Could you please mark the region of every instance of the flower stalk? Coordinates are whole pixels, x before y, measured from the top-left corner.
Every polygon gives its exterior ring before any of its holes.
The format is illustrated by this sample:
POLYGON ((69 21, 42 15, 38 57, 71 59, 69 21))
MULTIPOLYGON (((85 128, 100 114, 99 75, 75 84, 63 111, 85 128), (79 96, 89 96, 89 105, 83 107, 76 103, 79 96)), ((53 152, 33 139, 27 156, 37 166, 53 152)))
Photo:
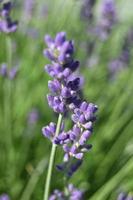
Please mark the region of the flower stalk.
MULTIPOLYGON (((52 175, 53 167, 55 158, 56 150, 57 145, 54 143, 53 142, 50 156, 48 170, 46 180, 44 195, 44 200, 48 200, 49 196, 50 186, 52 175)), ((57 125, 55 135, 57 137, 59 135, 62 121, 63 115, 61 114, 59 114, 57 125)))

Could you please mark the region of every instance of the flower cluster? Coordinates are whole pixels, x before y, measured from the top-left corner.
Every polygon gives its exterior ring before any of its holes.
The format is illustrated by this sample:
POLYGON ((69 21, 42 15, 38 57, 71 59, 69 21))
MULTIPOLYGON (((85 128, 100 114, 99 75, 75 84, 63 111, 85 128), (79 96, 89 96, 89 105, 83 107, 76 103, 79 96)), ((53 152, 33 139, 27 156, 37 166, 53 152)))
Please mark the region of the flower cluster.
POLYGON ((73 128, 67 132, 62 132, 59 136, 55 138, 55 143, 63 145, 63 148, 65 152, 64 161, 67 161, 72 157, 79 159, 82 159, 85 152, 91 149, 91 145, 87 144, 86 143, 90 137, 92 133, 92 125, 96 118, 95 115, 94 115, 97 110, 97 106, 91 103, 88 104, 88 103, 84 101, 81 104, 78 108, 75 108, 71 117, 71 118, 74 123, 73 128))
POLYGON ((64 32, 61 32, 57 34, 55 39, 53 39, 49 36, 46 36, 45 39, 48 49, 45 50, 44 53, 52 62, 52 64, 45 67, 46 71, 55 79, 48 82, 48 84, 51 94, 47 95, 49 105, 55 112, 64 114, 67 111, 71 111, 71 119, 74 125, 71 130, 65 132, 63 124, 61 128, 60 133, 56 138, 55 136, 56 124, 52 122, 47 126, 42 128, 43 135, 50 139, 56 144, 62 146, 65 153, 64 158, 64 162, 68 162, 71 158, 82 159, 84 154, 84 152, 88 151, 91 147, 91 145, 86 144, 91 135, 92 131, 92 125, 96 118, 95 113, 97 110, 97 106, 91 103, 87 103, 86 101, 82 101, 79 96, 78 92, 80 88, 80 78, 78 77, 71 79, 72 74, 76 70, 79 65, 79 61, 74 61, 73 57, 74 49, 74 42, 66 40, 66 36, 64 32))
POLYGON ((0 8, 0 32, 8 33, 15 32, 17 29, 18 22, 16 21, 12 21, 11 16, 10 18, 10 14, 12 7, 12 3, 9 1, 5 3, 1 2, 0 1, 0 6, 3 8, 0 8))
POLYGON ((55 190, 51 196, 50 196, 49 200, 68 200, 66 199, 73 200, 83 200, 83 192, 76 188, 71 184, 69 184, 67 188, 67 194, 64 193, 66 192, 62 192, 58 190, 55 190))
POLYGON ((130 193, 129 195, 124 193, 120 193, 117 199, 118 200, 133 200, 133 197, 130 193))
POLYGON ((15 79, 16 75, 17 77, 18 72, 18 68, 17 67, 13 67, 10 69, 8 69, 6 64, 4 63, 3 63, 0 68, 0 75, 3 77, 7 78, 11 80, 15 79))
POLYGON ((9 196, 7 194, 4 194, 0 195, 0 200, 10 200, 9 196))
POLYGON ((77 105, 79 102, 79 100, 77 96, 77 92, 80 88, 80 80, 79 78, 75 78, 71 80, 70 76, 78 67, 79 66, 79 62, 78 61, 74 61, 73 57, 74 49, 74 45, 72 41, 66 41, 66 37, 64 32, 62 32, 57 34, 55 40, 50 37, 49 35, 45 36, 45 41, 48 47, 49 48, 44 51, 45 56, 51 60, 53 64, 49 65, 46 65, 45 69, 48 73, 50 76, 54 78, 54 80, 48 82, 48 86, 51 92, 51 94, 47 96, 49 105, 55 112, 60 113, 65 113, 69 107, 73 105, 77 105))

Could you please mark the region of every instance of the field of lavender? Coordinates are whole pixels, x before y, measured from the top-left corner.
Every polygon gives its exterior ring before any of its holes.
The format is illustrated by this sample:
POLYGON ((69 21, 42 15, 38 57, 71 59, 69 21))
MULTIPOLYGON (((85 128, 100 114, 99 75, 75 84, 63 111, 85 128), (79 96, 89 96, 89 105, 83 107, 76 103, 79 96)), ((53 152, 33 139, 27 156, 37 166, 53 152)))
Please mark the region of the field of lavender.
POLYGON ((133 200, 133 83, 133 20, 133 7, 132 0, 46 0, 42 1, 32 0, 27 0, 23 1, 17 0, 12 1, 4 0, 0 0, 0 45, 1 49, 0 54, 0 200, 122 200, 133 200))

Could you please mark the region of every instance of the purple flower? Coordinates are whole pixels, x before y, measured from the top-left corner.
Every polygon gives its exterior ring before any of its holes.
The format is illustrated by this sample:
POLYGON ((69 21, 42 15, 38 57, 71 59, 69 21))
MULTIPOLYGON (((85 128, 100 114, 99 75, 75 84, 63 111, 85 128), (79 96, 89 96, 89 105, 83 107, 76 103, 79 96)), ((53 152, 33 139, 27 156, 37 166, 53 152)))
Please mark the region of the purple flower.
MULTIPOLYGON (((45 39, 44 37, 46 43, 48 47, 48 49, 44 50, 44 55, 50 60, 57 63, 62 65, 66 65, 64 68, 68 66, 68 68, 72 68, 71 69, 76 65, 72 57, 74 52, 74 45, 72 41, 68 41, 66 40, 66 36, 65 32, 61 32, 56 35, 55 39, 51 38, 51 36, 47 35, 46 34, 45 39)), ((76 68, 78 66, 75 66, 75 67, 76 68)))
POLYGON ((3 77, 7 77, 7 65, 4 63, 3 63, 0 68, 0 75, 3 77))
POLYGON ((93 122, 96 120, 95 113, 97 110, 97 106, 91 103, 89 105, 86 101, 82 102, 79 108, 75 108, 72 115, 72 120, 74 123, 74 125, 72 129, 67 132, 63 132, 56 138, 55 142, 58 144, 64 145, 63 146, 63 148, 65 153, 64 157, 64 161, 67 162, 71 158, 69 157, 74 157, 77 159, 83 159, 84 152, 86 152, 90 150, 92 146, 87 144, 86 144, 90 137, 92 133, 93 129, 93 122), (64 134, 68 135, 68 136, 67 140, 62 140, 64 134))
POLYGON ((7 68, 7 64, 3 63, 0 68, 0 74, 2 77, 6 77, 11 80, 15 79, 18 73, 18 68, 17 67, 13 67, 10 69, 7 68))
POLYGON ((0 195, 0 200, 10 200, 9 196, 7 194, 4 194, 0 195))
POLYGON ((10 1, 6 3, 2 3, 2 8, 0 10, 0 32, 8 33, 15 32, 17 29, 18 23, 17 21, 13 21, 10 16, 10 13, 12 8, 12 4, 10 1))
MULTIPOLYGON (((50 122, 50 124, 42 128, 42 134, 46 137, 53 141, 55 140, 56 125, 54 122, 50 122)), ((64 130, 64 123, 62 123, 61 126, 60 132, 63 132, 64 130)))
POLYGON ((129 194, 129 195, 124 193, 120 193, 118 196, 117 200, 133 200, 133 196, 129 194))
POLYGON ((89 29, 91 33, 92 34, 96 35, 98 38, 104 41, 104 40, 108 39, 109 34, 110 35, 113 28, 117 21, 116 10, 115 4, 114 0, 104 0, 102 6, 101 12, 101 16, 99 22, 93 27, 90 28, 92 29, 89 29))
POLYGON ((24 3, 24 14, 23 15, 26 21, 28 21, 32 18, 34 6, 35 6, 35 1, 33 0, 25 0, 24 3))
POLYGON ((101 39, 105 40, 106 38, 107 40, 108 36, 111 32, 117 20, 116 19, 116 11, 115 4, 114 0, 104 0, 102 7, 102 15, 101 20, 99 26, 99 31, 98 31, 100 34, 101 39))
POLYGON ((42 132, 44 136, 50 139, 53 139, 55 135, 56 128, 56 124, 52 122, 49 124, 50 125, 42 128, 42 132))
POLYGON ((6 77, 12 80, 16 78, 18 72, 18 68, 17 67, 13 67, 10 69, 7 68, 7 64, 5 63, 3 63, 0 68, 0 74, 2 77, 6 77))
POLYGON ((11 80, 15 79, 18 73, 18 68, 16 67, 12 67, 9 71, 8 76, 10 80, 11 80))
POLYGON ((71 184, 69 184, 66 189, 67 189, 67 193, 69 194, 65 194, 65 192, 62 192, 58 190, 55 190, 51 196, 50 195, 49 200, 67 200, 65 199, 74 200, 83 200, 83 192, 76 188, 71 184))
POLYGON ((72 184, 69 184, 68 187, 68 189, 70 197, 69 196, 70 200, 83 200, 83 192, 74 187, 72 184))
POLYGON ((12 6, 12 5, 10 1, 8 2, 3 4, 3 9, 1 11, 1 15, 4 17, 8 16, 10 13, 12 6))
POLYGON ((60 164, 59 164, 56 166, 58 170, 64 173, 67 177, 71 177, 78 169, 82 164, 82 160, 72 159, 74 158, 70 159, 69 158, 69 162, 64 162, 60 164))
POLYGON ((31 124, 36 124, 37 120, 38 122, 39 116, 39 111, 35 108, 33 109, 29 112, 28 119, 28 123, 31 124))
POLYGON ((75 70, 77 69, 79 65, 79 61, 74 61, 73 57, 74 49, 73 42, 71 41, 67 41, 66 38, 66 34, 63 32, 61 32, 56 35, 55 39, 52 39, 51 36, 47 35, 45 37, 45 41, 48 47, 49 48, 44 51, 44 53, 52 62, 52 64, 44 66, 47 73, 54 78, 54 80, 49 82, 48 84, 51 94, 47 95, 48 103, 49 105, 55 112, 60 113, 65 113, 69 108, 69 104, 73 102, 73 103, 76 102, 75 99, 78 95, 78 91, 80 88, 80 78, 76 78, 72 80, 70 80, 70 78, 75 70))
POLYGON ((55 189, 53 193, 49 198, 49 200, 65 200, 65 198, 64 193, 56 189, 56 191, 55 189))

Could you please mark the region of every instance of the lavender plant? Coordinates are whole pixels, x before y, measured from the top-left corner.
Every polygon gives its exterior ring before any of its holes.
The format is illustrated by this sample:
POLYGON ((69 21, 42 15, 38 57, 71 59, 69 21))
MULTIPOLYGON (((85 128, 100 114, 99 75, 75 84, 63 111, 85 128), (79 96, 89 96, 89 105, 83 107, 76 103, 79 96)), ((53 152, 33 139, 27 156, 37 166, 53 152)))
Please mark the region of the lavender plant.
MULTIPOLYGON (((79 167, 84 157, 84 153, 90 150, 92 146, 89 144, 87 142, 91 135, 93 130, 93 123, 96 119, 95 114, 97 110, 97 106, 92 103, 88 103, 80 98, 79 94, 80 86, 80 77, 71 78, 75 76, 72 76, 79 66, 79 61, 75 61, 73 57, 74 51, 74 41, 66 41, 66 34, 63 32, 61 32, 56 35, 55 40, 48 35, 45 36, 45 41, 48 47, 44 52, 44 55, 51 61, 51 65, 46 65, 45 68, 46 72, 55 80, 48 81, 48 86, 50 90, 50 94, 47 97, 49 106, 59 115, 57 125, 53 121, 47 126, 43 127, 42 130, 43 135, 49 139, 52 143, 52 147, 49 164, 45 187, 44 200, 48 200, 51 178, 53 167, 55 157, 56 147, 59 146, 63 149, 64 153, 63 164, 57 166, 59 170, 67 171, 67 174, 71 176, 79 167), (70 114, 73 125, 71 129, 67 131, 65 129, 65 124, 63 120, 66 113, 70 114), (72 163, 73 159, 77 160, 76 162, 72 163)), ((78 191, 71 184, 68 188, 69 193, 65 194, 57 190, 54 193, 49 199, 66 199, 65 196, 72 196, 68 199, 84 199, 79 191, 79 197, 72 198, 73 194, 78 194, 78 191)))

